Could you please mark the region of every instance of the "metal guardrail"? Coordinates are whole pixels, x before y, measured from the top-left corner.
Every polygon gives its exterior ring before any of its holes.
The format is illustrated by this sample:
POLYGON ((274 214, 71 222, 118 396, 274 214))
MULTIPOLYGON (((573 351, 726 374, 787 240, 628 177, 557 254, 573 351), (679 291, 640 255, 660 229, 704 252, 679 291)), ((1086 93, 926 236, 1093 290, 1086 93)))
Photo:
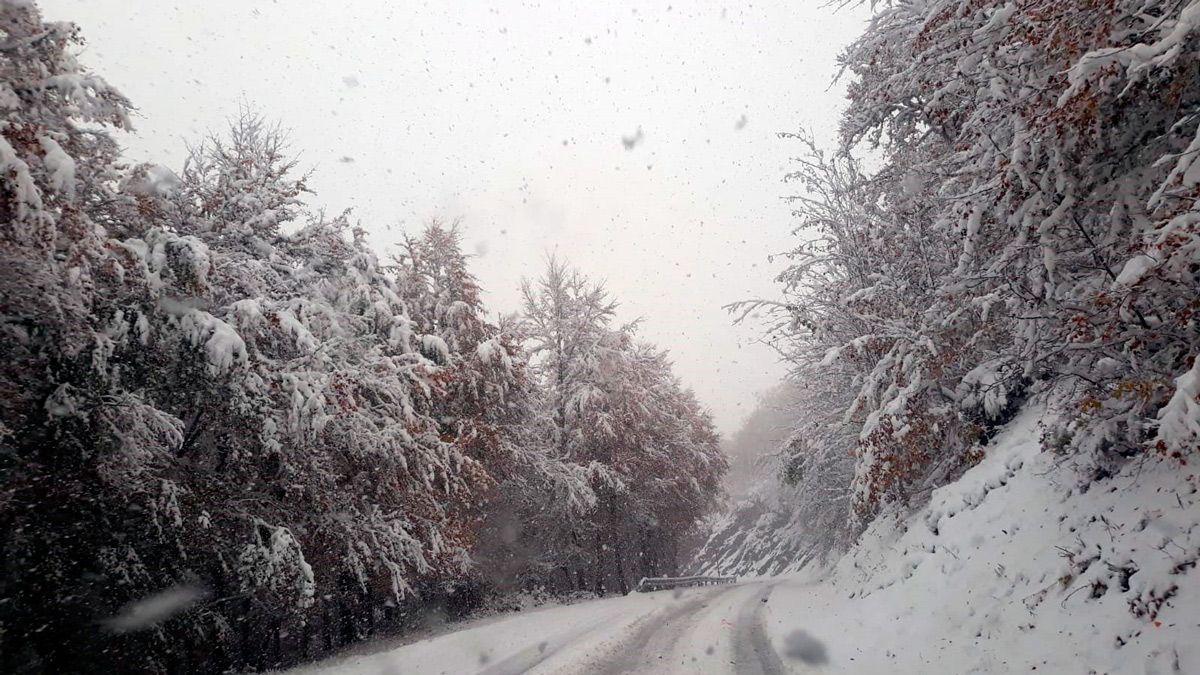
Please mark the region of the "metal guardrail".
POLYGON ((694 586, 704 586, 729 583, 734 583, 738 580, 736 576, 721 577, 715 576, 692 576, 690 577, 678 577, 642 578, 635 589, 638 592, 648 592, 674 588, 694 586))

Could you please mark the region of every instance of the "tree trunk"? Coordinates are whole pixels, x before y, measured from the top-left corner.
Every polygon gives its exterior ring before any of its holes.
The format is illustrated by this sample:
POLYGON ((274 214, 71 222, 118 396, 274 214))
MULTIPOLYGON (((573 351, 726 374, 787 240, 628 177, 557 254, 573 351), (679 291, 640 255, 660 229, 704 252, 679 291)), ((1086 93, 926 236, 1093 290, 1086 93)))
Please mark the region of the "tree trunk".
POLYGON ((617 576, 620 590, 623 595, 627 595, 630 591, 623 559, 623 549, 619 542, 614 542, 614 552, 617 576))
POLYGON ((604 595, 603 573, 603 544, 601 536, 597 531, 594 541, 595 561, 595 593, 598 595, 604 595))

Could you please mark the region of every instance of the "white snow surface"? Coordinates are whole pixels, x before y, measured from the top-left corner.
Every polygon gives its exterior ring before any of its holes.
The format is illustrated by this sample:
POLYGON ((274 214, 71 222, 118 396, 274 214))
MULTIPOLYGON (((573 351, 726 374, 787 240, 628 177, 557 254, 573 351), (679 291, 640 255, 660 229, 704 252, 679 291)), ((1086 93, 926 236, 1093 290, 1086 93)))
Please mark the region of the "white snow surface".
POLYGON ((1151 457, 1081 491, 1065 458, 1041 450, 1037 410, 1027 410, 995 439, 985 460, 957 481, 936 491, 929 505, 910 518, 875 522, 854 549, 812 586, 780 585, 765 614, 768 629, 777 645, 798 624, 827 646, 830 664, 825 672, 868 673, 1200 673, 1200 577, 1194 565, 1200 550, 1200 507, 1189 470, 1151 457), (1135 569, 1123 590, 1124 569, 1135 569))
POLYGON ((293 671, 336 675, 416 673, 813 673, 1200 673, 1200 526, 1200 508, 1190 468, 1150 457, 1083 489, 1069 459, 1043 451, 1039 442, 1038 410, 1021 414, 988 447, 988 456, 959 480, 934 492, 929 505, 908 517, 879 519, 848 554, 829 568, 747 580, 735 585, 631 595, 520 613, 464 625, 462 630, 372 655, 343 657, 293 671))
POLYGON ((779 580, 756 580, 748 583, 633 594, 570 605, 546 608, 468 623, 464 629, 376 654, 350 656, 292 670, 290 675, 437 675, 523 673, 717 673, 728 672, 785 673, 775 652, 761 649, 767 640, 760 621, 765 598, 779 580))

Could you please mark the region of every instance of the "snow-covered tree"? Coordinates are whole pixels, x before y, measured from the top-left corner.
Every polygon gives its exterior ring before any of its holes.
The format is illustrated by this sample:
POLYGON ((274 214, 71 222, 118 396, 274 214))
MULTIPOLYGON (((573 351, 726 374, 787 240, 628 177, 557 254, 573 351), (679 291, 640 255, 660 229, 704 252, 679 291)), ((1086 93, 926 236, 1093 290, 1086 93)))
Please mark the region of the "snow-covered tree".
MULTIPOLYGON (((379 262, 344 216, 305 215, 296 199, 303 191, 302 178, 293 178, 278 132, 251 115, 235 122, 229 143, 215 140, 196 149, 178 187, 158 210, 172 228, 214 262, 187 303, 170 302, 163 323, 189 329, 161 348, 174 355, 203 342, 204 373, 185 370, 162 396, 187 424, 184 458, 189 466, 180 501, 206 494, 192 505, 218 533, 213 550, 199 556, 237 559, 218 584, 233 584, 261 605, 242 609, 269 616, 268 629, 286 608, 299 608, 297 622, 314 613, 340 640, 353 639, 384 605, 393 607, 415 593, 418 581, 456 576, 467 569, 472 528, 464 515, 491 483, 486 470, 463 444, 444 434, 445 391, 454 367, 440 356, 426 357, 438 337, 415 330, 404 283, 379 262), (290 557, 280 561, 267 544, 286 530, 290 557), (199 388, 214 371, 222 376, 212 387, 199 388), (302 580, 280 585, 280 575, 302 580)), ((151 227, 150 238, 164 236, 151 227)))
POLYGON ((1195 2, 1119 1, 1097 6, 1046 1, 1014 5, 1005 2, 900 4, 882 11, 870 32, 846 53, 846 64, 858 77, 844 128, 847 144, 875 134, 894 167, 901 158, 923 155, 909 170, 934 185, 930 209, 931 229, 952 242, 957 265, 939 279, 940 299, 933 309, 948 323, 964 313, 981 313, 1011 324, 1011 342, 1002 349, 1000 366, 971 379, 991 390, 1007 390, 1015 379, 1051 377, 1062 423, 1050 434, 1056 447, 1081 451, 1099 460, 1149 450, 1179 460, 1196 448, 1194 364, 1200 341, 1195 314, 1198 250, 1191 168, 1200 122, 1194 114, 1197 27, 1195 2))
MULTIPOLYGON (((74 26, 42 23, 31 5, 0 4, 3 33, 3 215, 3 365, 0 429, 5 495, 0 516, 6 555, 0 655, 15 667, 76 671, 84 654, 92 667, 135 667, 153 671, 199 668, 193 646, 204 643, 208 669, 261 668, 354 639, 430 580, 453 578, 469 567, 472 524, 465 517, 492 483, 476 448, 442 436, 452 365, 427 356, 433 336, 414 329, 403 279, 380 264, 347 219, 308 213, 300 199, 306 191, 279 131, 249 113, 234 122, 228 135, 197 146, 179 176, 155 166, 124 168, 103 127, 126 127, 126 102, 100 78, 82 71, 69 53, 74 26), (96 629, 130 602, 180 585, 203 588, 174 620, 111 633, 96 629)), ((494 355, 480 342, 472 354, 479 369, 508 373, 504 360, 516 347, 497 341, 494 355)))
POLYGON ((585 507, 552 511, 559 516, 557 527, 545 532, 554 546, 567 586, 596 592, 627 590, 635 572, 644 575, 677 571, 682 538, 715 504, 726 465, 711 418, 673 376, 665 353, 635 340, 635 325, 614 326, 615 307, 602 287, 560 261, 551 258, 545 276, 524 286, 526 335, 540 392, 540 425, 547 433, 550 450, 570 473, 587 481, 566 491, 573 496, 557 505, 585 507))
POLYGON ((531 421, 531 383, 526 371, 526 357, 511 321, 502 327, 487 320, 478 282, 468 269, 468 256, 463 252, 457 224, 447 227, 434 220, 418 235, 404 238, 393 269, 399 281, 412 324, 414 342, 423 355, 438 365, 429 415, 438 422, 439 437, 472 461, 467 466, 476 485, 473 499, 455 514, 476 558, 485 557, 474 569, 488 582, 506 587, 517 582, 499 568, 495 526, 499 511, 511 518, 514 500, 522 500, 533 488, 524 482, 545 469, 547 459, 538 455, 538 441, 530 442, 527 427, 531 421))
POLYGON ((630 345, 622 354, 620 368, 610 375, 609 391, 611 431, 606 440, 610 451, 610 464, 622 477, 628 491, 611 495, 610 518, 604 527, 614 559, 619 587, 627 591, 627 579, 634 571, 639 577, 679 573, 680 558, 688 536, 700 521, 717 507, 728 462, 721 450, 711 416, 671 372, 671 365, 665 352, 643 343, 630 345))
POLYGON ((115 521, 145 518, 121 509, 124 491, 154 489, 155 482, 142 476, 103 471, 105 461, 136 446, 151 454, 178 439, 178 427, 135 392, 116 386, 107 361, 117 345, 137 342, 137 336, 124 331, 123 301, 137 292, 136 283, 125 283, 119 253, 105 233, 109 224, 128 215, 131 204, 118 193, 118 153, 109 131, 128 128, 128 101, 101 78, 82 69, 70 51, 81 42, 74 24, 44 22, 30 3, 4 2, 0 4, 0 196, 0 307, 0 475, 3 487, 0 502, 0 546, 5 550, 0 588, 0 657, 4 665, 67 672, 74 650, 88 651, 86 640, 66 646, 63 637, 94 633, 95 610, 112 600, 113 593, 94 572, 104 570, 97 558, 115 521))
MULTIPOLYGON (((825 158, 811 141, 792 179, 802 190, 794 202, 804 240, 790 254, 793 263, 781 276, 783 302, 747 304, 741 311, 764 310, 776 317, 770 337, 794 366, 793 379, 812 392, 799 427, 815 423, 821 433, 798 432, 788 447, 785 475, 803 485, 822 461, 848 449, 856 457, 849 490, 858 519, 915 503, 986 453, 988 438, 1032 392, 1047 397, 1058 414, 1047 429, 1046 444, 1105 476, 1122 457, 1146 453, 1185 463, 1198 446, 1196 357, 1200 342, 1195 303, 1200 284, 1192 163, 1200 121, 1194 113, 1197 24, 1196 3, 1142 2, 1077 3, 940 0, 881 4, 866 32, 841 58, 851 78, 840 149, 825 158), (869 171, 851 157, 864 151, 872 155, 869 171)), ((843 471, 813 485, 841 494, 843 471)))
POLYGON ((433 414, 441 426, 443 435, 493 472, 501 472, 513 462, 512 426, 523 413, 524 356, 515 336, 487 320, 478 282, 468 269, 468 256, 462 252, 461 239, 457 226, 446 227, 435 221, 418 236, 404 239, 395 265, 419 349, 427 358, 441 366, 439 381, 440 389, 433 414))

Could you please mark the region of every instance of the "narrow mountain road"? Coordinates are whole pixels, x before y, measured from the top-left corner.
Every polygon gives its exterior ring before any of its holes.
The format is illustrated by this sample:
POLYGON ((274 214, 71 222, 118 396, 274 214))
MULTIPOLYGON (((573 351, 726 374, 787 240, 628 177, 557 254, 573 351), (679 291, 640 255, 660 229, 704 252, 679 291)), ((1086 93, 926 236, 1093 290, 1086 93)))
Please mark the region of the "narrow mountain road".
POLYGON ((384 652, 335 659, 296 670, 292 674, 355 675, 453 675, 476 673, 483 675, 514 675, 518 673, 567 673, 611 675, 626 673, 731 673, 759 675, 805 672, 802 663, 782 661, 763 626, 764 609, 778 580, 766 580, 727 585, 638 594, 518 613, 384 652))

